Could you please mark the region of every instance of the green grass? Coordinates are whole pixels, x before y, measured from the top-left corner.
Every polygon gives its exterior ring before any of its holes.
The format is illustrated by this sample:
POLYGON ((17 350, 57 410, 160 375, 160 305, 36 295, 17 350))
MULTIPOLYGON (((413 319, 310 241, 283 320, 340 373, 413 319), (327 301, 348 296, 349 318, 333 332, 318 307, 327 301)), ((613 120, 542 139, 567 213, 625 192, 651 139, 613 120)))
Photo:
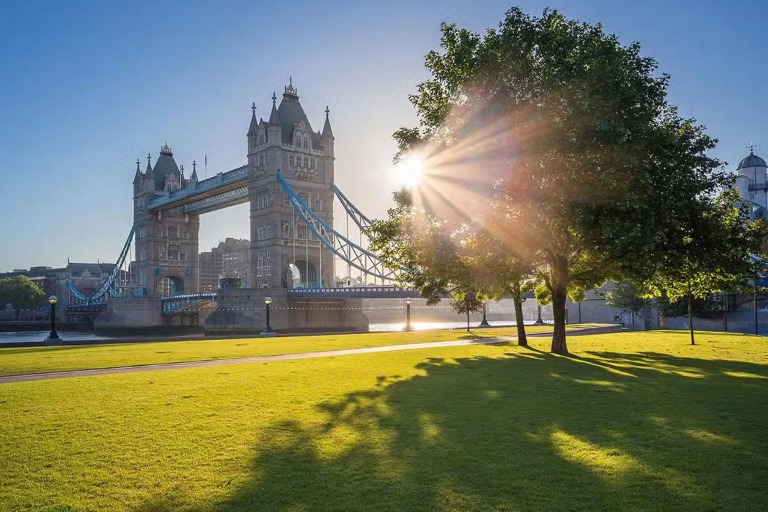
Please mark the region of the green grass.
MULTIPOLYGON (((16 348, 0 349, 0 376, 59 371, 190 361, 208 360, 343 349, 483 337, 512 336, 516 335, 515 327, 474 329, 469 333, 459 330, 398 332, 266 338, 253 337, 249 338, 145 343, 123 343, 115 344, 16 348)), ((531 333, 552 331, 552 326, 529 326, 526 331, 531 333)), ((568 328, 590 327, 596 324, 574 324, 568 328)))
POLYGON ((768 424, 768 338, 699 332, 695 348, 688 345, 686 332, 651 332, 574 337, 569 340, 572 358, 548 355, 548 339, 533 339, 531 350, 513 346, 474 346, 68 379, 0 385, 0 476, 0 511, 308 511, 619 510, 746 511, 768 509, 768 424))

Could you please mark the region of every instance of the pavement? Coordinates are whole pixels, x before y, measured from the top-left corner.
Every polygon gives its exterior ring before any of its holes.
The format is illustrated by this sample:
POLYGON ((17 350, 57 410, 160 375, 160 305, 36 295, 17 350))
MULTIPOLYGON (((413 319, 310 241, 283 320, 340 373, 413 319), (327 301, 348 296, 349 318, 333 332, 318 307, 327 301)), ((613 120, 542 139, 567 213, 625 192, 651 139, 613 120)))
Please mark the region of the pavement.
MULTIPOLYGON (((343 356, 361 354, 437 348, 476 345, 490 345, 507 343, 516 340, 516 336, 509 337, 483 338, 477 339, 419 343, 312 352, 224 359, 127 366, 79 370, 75 370, 17 375, 0 376, 0 384, 61 379, 66 378, 96 376, 190 368, 196 368, 242 364, 305 359, 343 356)), ((568 331, 569 336, 622 331, 621 327, 596 327, 568 331)), ((551 336, 551 332, 527 334, 529 338, 551 336)))

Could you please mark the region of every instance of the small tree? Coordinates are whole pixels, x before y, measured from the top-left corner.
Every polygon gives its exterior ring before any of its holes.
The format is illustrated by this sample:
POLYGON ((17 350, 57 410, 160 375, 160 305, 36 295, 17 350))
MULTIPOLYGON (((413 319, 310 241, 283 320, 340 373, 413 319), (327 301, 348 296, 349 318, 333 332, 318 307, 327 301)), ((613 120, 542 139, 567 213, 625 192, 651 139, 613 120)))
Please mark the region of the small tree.
POLYGON ((608 292, 605 295, 606 302, 609 306, 630 311, 632 330, 634 330, 634 319, 636 314, 644 307, 648 305, 649 301, 647 297, 647 292, 643 292, 641 288, 635 283, 631 281, 622 281, 617 284, 615 289, 608 292))
POLYGON ((0 279, 0 305, 11 304, 15 311, 17 320, 22 309, 30 309, 42 306, 45 304, 46 295, 32 280, 25 276, 13 276, 5 279, 0 279))
POLYGON ((470 290, 457 290, 452 294, 452 298, 450 302, 451 306, 460 314, 466 314, 467 320, 467 332, 470 332, 470 313, 482 311, 485 303, 485 300, 476 293, 470 290))
POLYGON ((763 220, 747 223, 746 211, 739 208, 740 198, 736 190, 729 190, 715 198, 703 196, 689 206, 688 218, 677 224, 682 228, 678 242, 670 251, 675 261, 657 268, 656 274, 647 282, 651 295, 659 296, 666 295, 670 301, 686 300, 691 345, 695 345, 693 325, 693 302, 695 298, 703 299, 722 290, 749 287, 749 282, 757 276, 758 269, 751 256, 759 251, 760 244, 765 238, 768 226, 763 220))

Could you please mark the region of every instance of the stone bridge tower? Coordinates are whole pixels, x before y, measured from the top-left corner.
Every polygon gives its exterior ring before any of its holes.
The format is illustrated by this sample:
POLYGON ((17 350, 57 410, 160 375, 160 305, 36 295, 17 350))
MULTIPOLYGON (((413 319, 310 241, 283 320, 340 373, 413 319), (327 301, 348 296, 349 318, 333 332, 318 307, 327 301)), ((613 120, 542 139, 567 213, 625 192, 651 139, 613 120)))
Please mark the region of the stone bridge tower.
POLYGON ((314 131, 299 101, 298 91, 291 82, 285 88, 278 107, 276 94, 272 95, 272 106, 269 121, 257 120, 254 105, 249 129, 247 133, 251 235, 251 266, 252 286, 258 288, 334 287, 334 254, 315 237, 301 218, 294 210, 276 177, 278 170, 306 204, 329 225, 333 224, 334 137, 330 125, 328 108, 325 109, 325 121, 322 131, 314 131))
POLYGON ((161 212, 151 212, 146 208, 151 200, 167 191, 177 190, 197 181, 196 169, 188 180, 184 176, 184 169, 176 164, 170 147, 166 144, 161 149, 159 156, 153 168, 149 155, 145 173, 141 172, 138 159, 133 185, 135 258, 131 265, 131 273, 134 284, 143 289, 146 296, 155 297, 183 294, 198 293, 199 281, 199 256, 198 249, 199 215, 184 215, 178 208, 161 212))

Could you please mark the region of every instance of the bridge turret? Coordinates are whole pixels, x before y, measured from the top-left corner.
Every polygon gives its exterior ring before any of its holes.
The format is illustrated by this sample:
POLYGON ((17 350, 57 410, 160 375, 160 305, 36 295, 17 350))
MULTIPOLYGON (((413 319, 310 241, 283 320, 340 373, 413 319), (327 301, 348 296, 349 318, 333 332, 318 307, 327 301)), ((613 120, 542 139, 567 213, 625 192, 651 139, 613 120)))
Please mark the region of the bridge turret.
POLYGON ((282 146, 282 130, 280 117, 276 105, 276 95, 273 91, 272 100, 273 104, 267 128, 267 144, 271 146, 282 146))
POLYGON ((142 178, 142 174, 140 168, 140 161, 138 158, 136 161, 136 171, 133 182, 134 187, 135 187, 141 182, 142 178))
POLYGON ((251 107, 252 111, 252 116, 250 122, 249 129, 247 133, 248 145, 248 156, 252 155, 256 150, 257 144, 257 139, 259 128, 259 124, 255 115, 256 107, 254 102, 251 107))
POLYGON ((198 176, 196 170, 196 161, 193 160, 193 171, 191 176, 190 177, 189 184, 194 188, 197 184, 199 180, 198 181, 198 176))
POLYGON ((329 119, 329 109, 326 105, 325 114, 325 121, 322 133, 323 149, 326 156, 333 157, 334 155, 334 142, 335 138, 332 131, 331 126, 329 119))

